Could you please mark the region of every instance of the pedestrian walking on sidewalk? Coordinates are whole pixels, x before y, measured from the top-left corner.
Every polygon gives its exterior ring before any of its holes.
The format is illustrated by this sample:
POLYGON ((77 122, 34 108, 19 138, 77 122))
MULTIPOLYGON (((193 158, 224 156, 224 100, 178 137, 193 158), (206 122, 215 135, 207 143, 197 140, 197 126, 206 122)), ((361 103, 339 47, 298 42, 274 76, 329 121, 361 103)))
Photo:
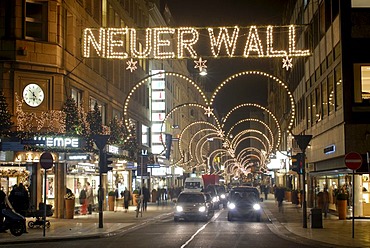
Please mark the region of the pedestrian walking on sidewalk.
POLYGON ((276 188, 276 190, 275 197, 278 203, 279 212, 282 212, 283 214, 283 201, 285 197, 285 190, 284 188, 280 186, 281 187, 276 188))
POLYGON ((144 184, 142 188, 140 196, 141 194, 143 197, 143 203, 142 201, 144 211, 148 210, 147 209, 147 204, 150 199, 150 192, 148 188, 147 188, 145 184, 144 184))
POLYGON ((323 213, 324 213, 324 217, 327 217, 329 201, 329 194, 327 189, 325 186, 324 191, 318 193, 318 207, 321 208, 323 213))
POLYGON ((87 214, 87 210, 86 193, 86 187, 85 187, 80 191, 79 196, 79 201, 81 205, 80 213, 83 215, 86 215, 87 214))
POLYGON ((121 191, 121 196, 123 197, 124 201, 124 208, 126 213, 128 212, 129 202, 131 199, 131 194, 129 190, 128 191, 126 186, 125 189, 122 193, 121 191))
POLYGON ((270 190, 270 189, 269 185, 264 185, 264 189, 263 187, 264 192, 263 192, 265 196, 265 200, 269 199, 268 198, 268 194, 270 190))

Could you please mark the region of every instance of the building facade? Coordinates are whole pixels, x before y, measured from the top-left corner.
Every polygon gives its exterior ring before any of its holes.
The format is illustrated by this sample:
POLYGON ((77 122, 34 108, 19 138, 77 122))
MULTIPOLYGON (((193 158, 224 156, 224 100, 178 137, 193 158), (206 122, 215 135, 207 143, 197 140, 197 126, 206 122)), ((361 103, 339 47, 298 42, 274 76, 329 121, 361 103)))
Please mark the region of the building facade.
MULTIPOLYGON (((107 126, 114 117, 122 119, 125 100, 134 84, 149 73, 148 62, 141 59, 137 65, 137 71, 133 73, 126 69, 126 61, 122 60, 94 59, 84 58, 82 54, 82 29, 90 27, 105 27, 148 26, 149 16, 147 1, 141 0, 111 1, 107 0, 29 1, 1 1, 0 54, 0 87, 6 98, 14 124, 13 131, 34 133, 34 139, 51 140, 51 146, 46 150, 51 149, 56 164, 47 174, 46 190, 48 203, 52 204, 55 210, 55 217, 64 218, 64 197, 66 188, 70 188, 76 196, 77 209, 79 192, 85 183, 89 182, 93 189, 96 204, 98 187, 101 183, 107 192, 116 188, 123 191, 125 187, 132 190, 135 174, 126 161, 116 161, 113 165, 114 169, 103 176, 103 181, 99 182, 98 156, 94 153, 84 151, 84 140, 65 136, 64 130, 57 128, 62 126, 63 118, 59 115, 68 97, 72 97, 78 105, 87 113, 97 104, 101 114, 103 126, 107 126), (81 149, 78 153, 69 149, 73 144, 81 149), (31 92, 32 96, 27 96, 27 92, 31 92)), ((42 201, 43 183, 43 170, 38 162, 43 149, 41 146, 36 152, 28 149, 11 147, 2 151, 1 174, 1 185, 8 193, 11 186, 22 182, 28 186, 33 206, 42 201)), ((135 128, 137 143, 142 144, 142 126, 150 127, 149 86, 143 86, 135 93, 129 107, 130 121, 135 128)), ((126 153, 115 146, 107 147, 108 152, 126 153)))
MULTIPOLYGON (((307 26, 306 30, 298 36, 298 40, 312 51, 312 56, 305 59, 296 60, 291 71, 285 71, 280 68, 276 68, 277 74, 288 83, 296 102, 297 116, 292 134, 304 134, 313 136, 306 150, 306 164, 307 180, 305 184, 308 190, 308 206, 313 207, 318 205, 317 194, 324 189, 328 189, 330 201, 329 209, 336 211, 336 194, 345 193, 349 195, 348 205, 350 210, 353 195, 355 202, 355 210, 356 216, 369 216, 369 203, 368 186, 369 170, 366 155, 370 148, 369 136, 370 126, 369 120, 370 108, 368 97, 369 86, 368 81, 369 50, 367 45, 370 37, 368 20, 370 13, 370 5, 359 1, 324 0, 320 1, 299 0, 290 2, 284 17, 284 22, 307 26), (348 152, 357 152, 363 156, 363 163, 360 169, 356 171, 353 179, 351 170, 347 169, 344 158, 348 152), (351 193, 354 186, 354 195, 351 193)), ((284 101, 278 101, 274 93, 270 92, 270 104, 272 108, 280 106, 288 108, 284 101)), ((291 147, 283 147, 295 154, 298 146, 293 142, 291 147)), ((288 133, 284 139, 291 139, 288 133)))

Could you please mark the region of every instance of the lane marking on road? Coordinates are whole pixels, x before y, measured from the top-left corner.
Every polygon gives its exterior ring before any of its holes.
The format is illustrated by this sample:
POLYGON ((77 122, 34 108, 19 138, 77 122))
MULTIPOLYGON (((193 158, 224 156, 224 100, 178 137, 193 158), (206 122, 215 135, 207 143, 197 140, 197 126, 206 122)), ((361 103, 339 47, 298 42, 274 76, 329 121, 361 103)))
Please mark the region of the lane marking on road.
POLYGON ((217 218, 218 218, 218 217, 221 213, 223 211, 220 211, 214 215, 213 218, 212 218, 205 224, 194 233, 190 238, 190 239, 185 242, 181 247, 182 248, 186 247, 196 236, 199 233, 212 221, 217 218))

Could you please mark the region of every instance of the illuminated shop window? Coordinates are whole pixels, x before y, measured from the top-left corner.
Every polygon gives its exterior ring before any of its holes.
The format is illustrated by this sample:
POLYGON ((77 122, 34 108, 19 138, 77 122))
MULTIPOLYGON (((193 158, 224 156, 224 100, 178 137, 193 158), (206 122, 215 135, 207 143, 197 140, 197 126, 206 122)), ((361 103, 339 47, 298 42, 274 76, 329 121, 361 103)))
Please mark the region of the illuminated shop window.
POLYGON ((361 66, 361 97, 362 101, 369 101, 370 97, 370 66, 361 66))

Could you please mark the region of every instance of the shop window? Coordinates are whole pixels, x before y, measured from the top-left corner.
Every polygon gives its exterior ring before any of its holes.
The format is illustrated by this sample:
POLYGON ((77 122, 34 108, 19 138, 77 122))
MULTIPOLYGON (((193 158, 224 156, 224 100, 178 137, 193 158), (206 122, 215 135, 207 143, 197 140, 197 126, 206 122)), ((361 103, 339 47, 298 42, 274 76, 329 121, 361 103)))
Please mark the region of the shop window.
POLYGON ((335 100, 334 83, 334 76, 331 72, 328 77, 328 91, 327 89, 328 95, 328 108, 329 114, 333 112, 334 112, 335 108, 335 100))
POLYGON ((336 109, 338 109, 342 107, 343 103, 343 95, 342 86, 341 69, 340 65, 336 67, 335 72, 335 87, 336 105, 336 109))
POLYGON ((79 106, 82 104, 82 92, 77 89, 73 88, 71 90, 71 96, 75 101, 78 107, 79 106))
POLYGON ((144 125, 142 125, 142 145, 149 147, 150 145, 149 139, 150 135, 150 128, 148 126, 144 125))
POLYGON ((321 89, 320 84, 319 86, 315 88, 315 92, 316 106, 315 121, 318 122, 322 120, 322 106, 321 89))
POLYGON ((370 99, 370 66, 361 66, 361 98, 362 102, 366 102, 369 103, 370 99))
POLYGON ((47 1, 28 1, 26 2, 25 11, 26 14, 25 19, 25 35, 26 39, 38 40, 42 40, 46 41, 47 39, 47 27, 48 23, 47 10, 48 8, 47 1))
POLYGON ((328 102, 327 85, 327 81, 325 78, 324 81, 322 83, 322 118, 326 118, 324 117, 328 115, 328 102))
POLYGON ((311 98, 311 125, 313 125, 316 121, 316 102, 315 91, 313 91, 310 96, 311 98))

